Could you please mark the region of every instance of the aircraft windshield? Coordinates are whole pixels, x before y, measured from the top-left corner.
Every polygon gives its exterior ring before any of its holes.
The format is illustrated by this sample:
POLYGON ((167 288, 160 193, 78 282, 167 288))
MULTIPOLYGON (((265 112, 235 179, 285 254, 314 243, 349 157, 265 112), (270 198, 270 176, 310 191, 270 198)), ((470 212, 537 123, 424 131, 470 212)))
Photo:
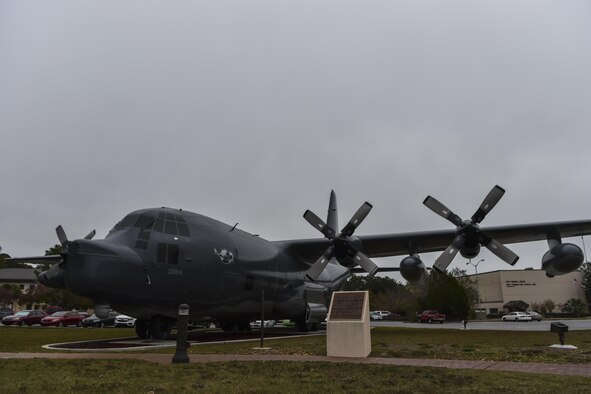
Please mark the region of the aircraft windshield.
POLYGON ((144 231, 151 230, 172 235, 177 235, 189 237, 190 235, 189 228, 184 217, 178 214, 167 212, 160 212, 157 217, 146 214, 132 214, 128 215, 113 227, 110 233, 127 229, 133 227, 142 229, 144 231))
POLYGON ((151 216, 143 214, 142 215, 134 214, 130 214, 114 226, 111 232, 120 231, 131 227, 135 227, 140 228, 145 230, 151 228, 154 222, 154 218, 151 216))

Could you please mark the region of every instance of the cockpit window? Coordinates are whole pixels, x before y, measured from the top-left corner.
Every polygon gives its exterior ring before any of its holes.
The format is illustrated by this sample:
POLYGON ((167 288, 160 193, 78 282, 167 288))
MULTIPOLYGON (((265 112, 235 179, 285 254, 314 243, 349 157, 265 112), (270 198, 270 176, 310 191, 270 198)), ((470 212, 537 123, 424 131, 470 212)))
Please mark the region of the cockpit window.
POLYGON ((140 228, 144 230, 151 228, 154 222, 154 218, 149 216, 144 215, 140 215, 137 219, 134 225, 134 227, 136 227, 140 228))
POLYGON ((178 214, 170 213, 160 212, 156 218, 152 216, 144 214, 130 214, 120 221, 111 231, 112 232, 123 230, 132 227, 139 228, 143 231, 151 230, 172 235, 178 235, 188 237, 190 236, 189 228, 183 216, 178 214))
POLYGON ((123 230, 127 228, 132 227, 135 223, 136 222, 139 215, 128 215, 115 225, 111 231, 111 232, 123 230))
POLYGON ((117 224, 114 227, 111 232, 123 230, 128 228, 133 227, 139 228, 143 230, 147 230, 152 228, 155 219, 152 216, 146 215, 130 214, 124 218, 117 224))
POLYGON ((165 213, 161 212, 155 221, 154 226, 154 230, 157 231, 172 235, 190 236, 189 229, 184 218, 180 215, 175 214, 171 213, 165 213))

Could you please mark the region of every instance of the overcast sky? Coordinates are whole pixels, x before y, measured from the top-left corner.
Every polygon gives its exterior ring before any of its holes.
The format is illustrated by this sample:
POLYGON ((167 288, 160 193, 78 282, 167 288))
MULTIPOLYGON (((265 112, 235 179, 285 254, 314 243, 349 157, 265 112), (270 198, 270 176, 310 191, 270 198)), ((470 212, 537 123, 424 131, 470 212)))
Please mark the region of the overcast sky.
MULTIPOLYGON (((82 237, 95 227, 100 239, 127 213, 140 208, 168 206, 201 213, 272 240, 321 236, 301 218, 307 208, 325 217, 330 189, 337 191, 341 226, 366 199, 375 207, 356 233, 369 234, 445 229, 453 226, 421 204, 429 193, 468 219, 496 183, 508 191, 482 226, 591 218, 589 170, 591 166, 591 4, 587 1, 428 1, 321 1, 222 1, 104 1, 34 1, 0 0, 0 246, 12 256, 37 255, 56 243, 55 227, 62 223, 70 238, 82 237)), ((510 246, 521 258, 515 268, 539 267, 546 243, 510 246)), ((479 272, 509 267, 485 250, 479 272)), ((378 260, 379 265, 397 265, 402 256, 378 260)), ((466 260, 458 256, 451 266, 465 268, 466 260)), ((426 254, 422 259, 430 266, 438 254, 426 254)))

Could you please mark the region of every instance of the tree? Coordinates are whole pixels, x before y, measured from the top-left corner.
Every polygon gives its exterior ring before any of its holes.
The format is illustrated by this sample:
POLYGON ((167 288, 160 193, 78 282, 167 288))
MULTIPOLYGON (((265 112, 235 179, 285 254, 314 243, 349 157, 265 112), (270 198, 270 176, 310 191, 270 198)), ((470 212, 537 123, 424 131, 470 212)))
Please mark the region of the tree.
POLYGON ((585 295, 588 303, 591 303, 591 264, 590 262, 586 262, 580 266, 579 272, 580 270, 583 274, 583 278, 581 284, 584 289, 585 295))
POLYGON ((406 315, 413 314, 416 310, 416 298, 404 285, 389 277, 383 277, 364 275, 357 275, 353 274, 348 278, 343 287, 343 291, 369 291, 370 310, 386 310, 406 315))
POLYGON ((467 270, 456 267, 449 272, 453 277, 457 279, 458 283, 463 287, 466 293, 471 304, 471 311, 473 311, 475 306, 476 306, 480 303, 479 297, 478 284, 476 279, 474 279, 467 275, 467 270))
POLYGON ((456 319, 463 319, 468 317, 471 309, 468 295, 465 289, 451 273, 442 273, 432 270, 429 280, 429 286, 424 304, 425 309, 435 309, 446 314, 449 318, 456 319))
POLYGON ((546 299, 541 305, 541 310, 540 312, 545 316, 553 312, 553 311, 556 306, 556 304, 550 299, 546 299))
POLYGON ((5 305, 9 305, 11 308, 15 306, 13 305, 18 302, 21 297, 22 291, 18 285, 10 284, 3 284, 0 288, 0 303, 5 305))
POLYGON ((575 317, 579 317, 586 312, 586 306, 582 299, 576 298, 570 298, 561 308, 563 312, 572 314, 575 317))

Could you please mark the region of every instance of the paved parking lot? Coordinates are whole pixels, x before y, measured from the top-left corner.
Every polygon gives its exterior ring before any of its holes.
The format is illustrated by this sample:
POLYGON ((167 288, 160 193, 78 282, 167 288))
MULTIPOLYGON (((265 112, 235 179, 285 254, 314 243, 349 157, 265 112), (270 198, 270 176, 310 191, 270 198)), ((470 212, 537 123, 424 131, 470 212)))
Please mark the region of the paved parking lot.
MULTIPOLYGON (((467 328, 474 330, 495 330, 518 331, 550 331, 550 324, 553 322, 561 322, 567 325, 570 330, 591 330, 591 319, 572 319, 562 320, 550 319, 541 321, 521 322, 483 321, 478 321, 468 322, 467 328)), ((385 326, 390 327, 428 328, 431 329, 463 329, 463 325, 459 322, 446 322, 442 324, 436 323, 432 324, 391 321, 372 321, 371 324, 374 327, 381 327, 385 326)))

